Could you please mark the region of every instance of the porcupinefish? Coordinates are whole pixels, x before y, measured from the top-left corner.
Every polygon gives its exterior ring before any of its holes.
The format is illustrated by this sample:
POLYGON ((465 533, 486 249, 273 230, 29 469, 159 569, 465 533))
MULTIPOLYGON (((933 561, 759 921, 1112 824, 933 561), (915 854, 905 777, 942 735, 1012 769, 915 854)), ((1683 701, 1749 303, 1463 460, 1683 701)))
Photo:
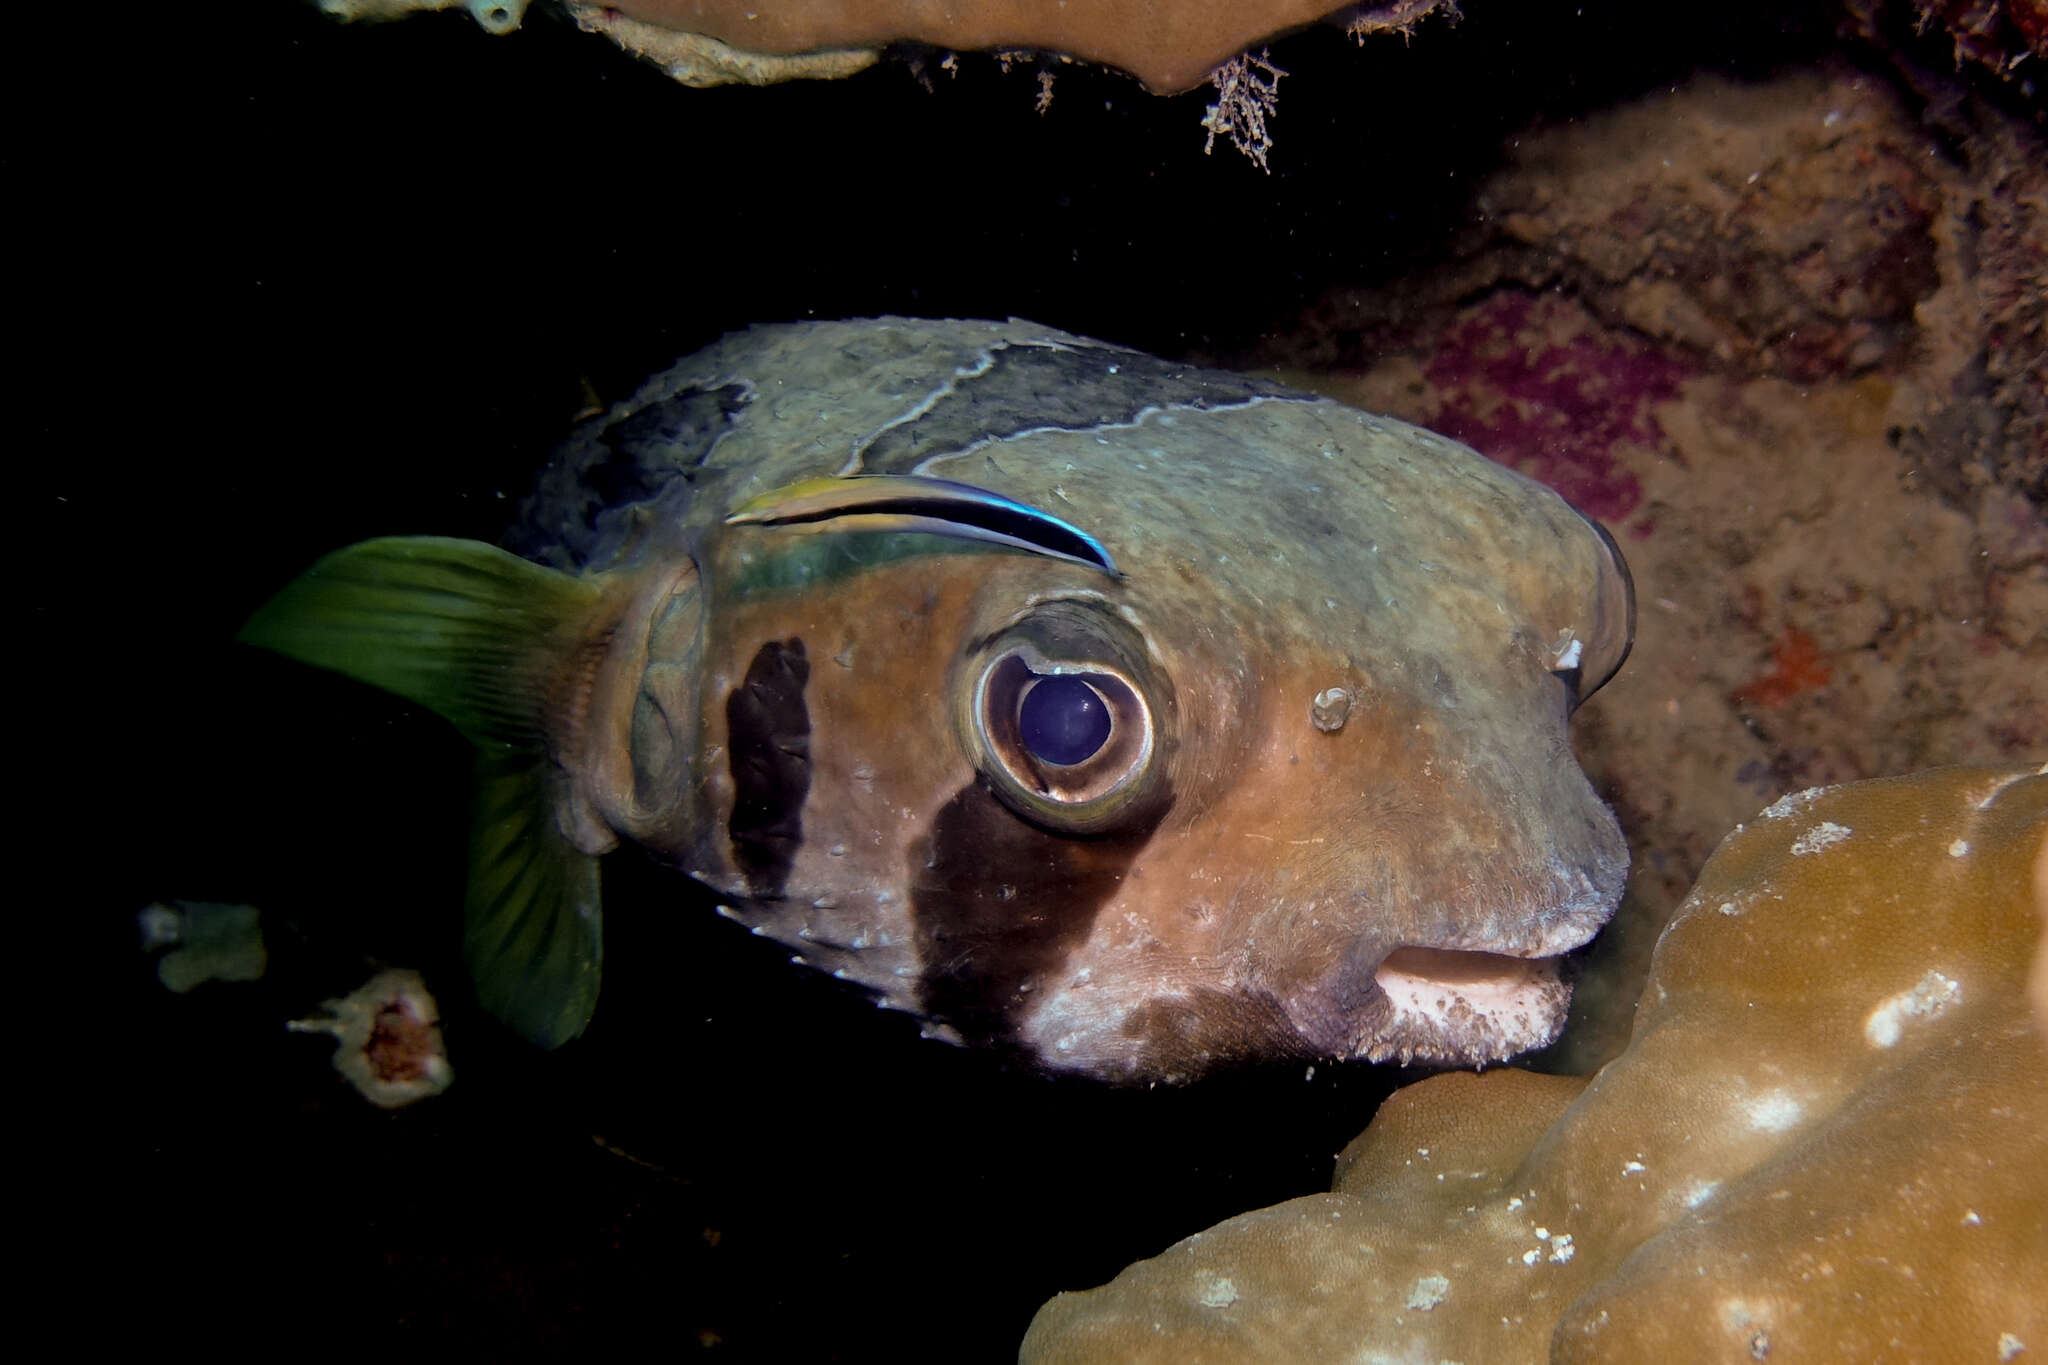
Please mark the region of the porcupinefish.
POLYGON ((1613 541, 1549 490, 1433 433, 1261 379, 1191 367, 1023 322, 881 320, 756 327, 685 359, 579 430, 546 470, 506 548, 440 537, 373 539, 322 559, 251 618, 244 639, 392 690, 439 712, 476 743, 478 775, 464 943, 480 1000, 511 1027, 545 1047, 576 1037, 596 1008, 601 956, 599 857, 626 839, 714 891, 724 912, 954 1041, 1004 1046, 1046 1069, 1121 1081, 1187 1079, 1223 1062, 1267 1058, 1488 1062, 1549 1041, 1570 997, 1556 959, 1589 939, 1613 911, 1627 867, 1622 837, 1567 747, 1567 717, 1619 667, 1632 639, 1632 587, 1613 541))

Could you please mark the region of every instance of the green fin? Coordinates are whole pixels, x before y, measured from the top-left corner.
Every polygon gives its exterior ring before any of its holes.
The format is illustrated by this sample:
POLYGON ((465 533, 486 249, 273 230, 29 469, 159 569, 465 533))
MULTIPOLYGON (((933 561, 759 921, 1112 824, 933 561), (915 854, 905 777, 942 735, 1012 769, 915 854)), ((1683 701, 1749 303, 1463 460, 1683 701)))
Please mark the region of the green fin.
POLYGON ((480 755, 472 817, 470 874, 465 907, 464 955, 479 1001, 505 1024, 540 1047, 553 1048, 580 1035, 594 1011, 600 984, 602 949, 599 860, 569 844, 557 827, 547 789, 551 763, 480 755))
POLYGON ((237 638, 385 689, 434 710, 479 745, 539 750, 550 675, 597 601, 598 589, 588 581, 545 568, 481 542, 438 537, 392 537, 351 545, 319 561, 253 614, 237 638))
POLYGON ((552 1048, 580 1034, 594 1010, 600 978, 601 930, 598 859, 570 844, 558 825, 551 783, 558 779, 546 732, 557 676, 581 654, 601 593, 596 584, 536 565, 479 541, 414 536, 373 540, 345 548, 321 560, 254 614, 238 638, 385 689, 437 712, 479 746, 465 924, 465 956, 480 1000, 497 1018, 538 1045, 552 1048))

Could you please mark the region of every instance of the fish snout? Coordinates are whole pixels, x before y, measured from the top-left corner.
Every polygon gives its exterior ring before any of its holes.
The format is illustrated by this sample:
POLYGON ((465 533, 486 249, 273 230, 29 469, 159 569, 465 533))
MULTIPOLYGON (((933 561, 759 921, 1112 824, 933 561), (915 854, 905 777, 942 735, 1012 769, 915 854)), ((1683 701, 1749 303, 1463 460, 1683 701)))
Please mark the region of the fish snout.
POLYGON ((1477 1065, 1501 1060, 1554 1042, 1566 1020, 1572 990, 1560 970, 1563 956, 1587 944, 1607 921, 1619 899, 1626 856, 1555 874, 1542 897, 1517 896, 1483 914, 1450 902, 1427 927, 1392 938, 1376 933, 1360 940, 1341 963, 1286 999, 1289 1016, 1316 1052, 1337 1058, 1447 1065, 1477 1065))

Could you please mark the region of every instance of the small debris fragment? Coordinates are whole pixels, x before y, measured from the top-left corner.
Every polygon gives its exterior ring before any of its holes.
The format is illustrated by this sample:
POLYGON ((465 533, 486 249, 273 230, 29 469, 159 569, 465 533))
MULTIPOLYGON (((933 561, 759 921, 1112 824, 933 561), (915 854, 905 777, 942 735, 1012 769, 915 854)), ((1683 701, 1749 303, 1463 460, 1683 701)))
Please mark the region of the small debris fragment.
POLYGON ((328 1033, 340 1041, 333 1059, 336 1069, 367 1099, 383 1108, 397 1108, 443 1092, 454 1079, 438 1024, 438 1007, 417 973, 403 968, 382 971, 349 996, 323 1003, 326 1014, 288 1023, 293 1032, 328 1033))
POLYGON ((167 950, 157 963, 158 978, 167 989, 183 994, 208 981, 244 982, 262 978, 268 964, 258 908, 249 905, 200 902, 168 901, 151 904, 137 914, 144 952, 167 950))
POLYGON ((1208 78, 1219 94, 1216 102, 1208 106, 1201 124, 1208 134, 1203 150, 1205 155, 1211 154, 1216 138, 1221 134, 1269 175, 1268 156, 1273 142, 1265 122, 1277 109, 1277 81, 1287 73, 1271 64, 1265 48, 1256 56, 1245 52, 1216 68, 1208 78))

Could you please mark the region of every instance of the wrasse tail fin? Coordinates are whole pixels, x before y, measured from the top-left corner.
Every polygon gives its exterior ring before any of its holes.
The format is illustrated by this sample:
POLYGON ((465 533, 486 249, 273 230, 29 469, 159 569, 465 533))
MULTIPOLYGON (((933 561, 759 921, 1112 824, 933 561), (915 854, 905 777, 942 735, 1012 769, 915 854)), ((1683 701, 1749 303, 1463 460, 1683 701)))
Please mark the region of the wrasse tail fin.
POLYGON ((599 585, 542 567, 481 542, 432 536, 370 540, 329 554, 252 615, 237 638, 388 690, 434 711, 455 725, 479 750, 464 942, 466 959, 481 1003, 510 1027, 541 1047, 555 1047, 581 1034, 595 1006, 602 963, 598 860, 565 837, 556 813, 557 766, 547 741, 565 668, 583 655, 590 622, 602 612, 599 585))

